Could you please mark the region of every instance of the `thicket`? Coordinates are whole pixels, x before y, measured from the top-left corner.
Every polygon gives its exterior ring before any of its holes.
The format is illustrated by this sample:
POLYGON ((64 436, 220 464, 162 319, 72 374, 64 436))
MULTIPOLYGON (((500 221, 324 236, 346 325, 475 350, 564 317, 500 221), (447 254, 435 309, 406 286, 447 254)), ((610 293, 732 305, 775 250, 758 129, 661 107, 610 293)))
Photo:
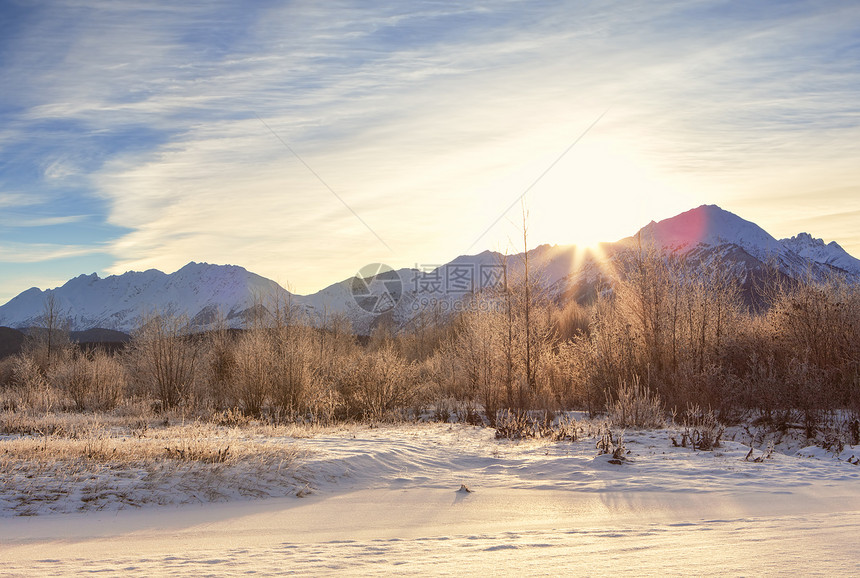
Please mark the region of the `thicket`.
POLYGON ((761 308, 753 309, 745 303, 737 277, 727 265, 684 262, 638 248, 616 258, 612 286, 597 287, 590 302, 558 301, 545 292, 538 273, 507 281, 505 286, 473 295, 456 315, 425 310, 401 329, 381 321, 369 339, 358 340, 345 317, 333 316, 313 321, 289 302, 260 300, 243 330, 228 329, 223 321, 205 333, 193 333, 186 318, 155 314, 143 323, 124 352, 82 351, 70 343, 52 307, 48 307, 43 329, 32 333, 22 354, 0 361, 0 409, 103 411, 125 404, 211 415, 225 413, 282 421, 330 422, 335 420, 430 416, 503 426, 540 411, 547 420, 559 411, 576 410, 608 414, 623 427, 654 427, 672 414, 698 407, 723 424, 751 418, 781 428, 803 428, 810 437, 835 413, 852 420, 860 417, 860 288, 839 277, 774 281, 759 286, 761 308))

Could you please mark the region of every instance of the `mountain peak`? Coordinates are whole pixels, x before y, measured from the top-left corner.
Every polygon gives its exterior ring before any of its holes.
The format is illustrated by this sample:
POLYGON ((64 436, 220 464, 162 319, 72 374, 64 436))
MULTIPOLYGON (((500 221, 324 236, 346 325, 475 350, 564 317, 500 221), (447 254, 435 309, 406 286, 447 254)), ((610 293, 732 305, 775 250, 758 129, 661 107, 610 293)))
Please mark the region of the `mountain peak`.
MULTIPOLYGON (((791 244, 800 247, 814 246, 821 247, 825 246, 823 239, 814 237, 810 234, 806 232, 802 232, 790 238, 784 239, 781 241, 785 244, 791 244)), ((831 242, 830 245, 839 246, 835 242, 831 242)))
POLYGON ((691 249, 698 245, 717 246, 727 244, 737 245, 751 252, 758 257, 764 254, 781 252, 782 247, 778 241, 759 226, 715 205, 703 205, 667 219, 651 223, 637 233, 638 237, 662 247, 677 250, 691 249))
POLYGON ((81 275, 68 281, 62 287, 44 292, 35 288, 23 293, 0 308, 0 325, 23 327, 35 324, 44 307, 46 293, 55 296, 62 316, 69 319, 72 330, 83 330, 98 327, 131 331, 139 324, 140 320, 152 311, 171 311, 184 314, 193 319, 203 311, 221 311, 227 316, 235 317, 252 306, 258 296, 278 296, 288 293, 276 283, 237 266, 191 262, 170 275, 154 269, 141 272, 131 271, 101 280, 97 274, 81 275))
POLYGON ((849 254, 835 241, 827 243, 822 239, 814 237, 808 233, 803 232, 790 238, 782 239, 781 243, 796 254, 804 258, 833 267, 839 268, 854 274, 860 274, 860 261, 849 254))
MULTIPOLYGON (((258 304, 260 298, 288 299, 312 317, 326 318, 333 313, 343 314, 352 320, 359 332, 371 331, 374 321, 363 312, 352 294, 352 279, 346 279, 309 296, 294 296, 274 282, 237 265, 220 265, 191 261, 173 273, 167 274, 155 269, 100 278, 96 273, 75 277, 61 287, 44 291, 33 287, 0 307, 0 325, 27 327, 38 323, 49 297, 53 297, 61 314, 76 331, 99 327, 131 331, 150 311, 170 311, 187 315, 194 327, 205 327, 219 314, 236 326, 241 325, 244 315, 258 304)), ((600 281, 602 268, 599 259, 610 261, 640 241, 652 243, 693 263, 706 263, 713 256, 746 276, 753 268, 776 265, 784 274, 797 278, 812 272, 823 275, 842 270, 860 282, 860 261, 850 256, 835 242, 826 243, 805 232, 779 242, 757 225, 713 204, 700 206, 659 222, 652 221, 633 236, 614 244, 606 244, 604 252, 584 255, 575 247, 544 244, 532 247, 529 252, 530 265, 540 283, 561 295, 585 294, 600 281)), ((461 281, 448 276, 450 265, 465 265, 464 269, 482 288, 484 269, 504 263, 512 279, 526 266, 522 254, 506 256, 492 251, 485 251, 477 255, 462 255, 447 263, 433 266, 434 283, 418 284, 417 268, 397 270, 403 283, 412 285, 412 299, 401 302, 410 306, 423 302, 450 305, 467 291, 461 281)), ((419 309, 401 307, 398 320, 405 321, 419 309)))

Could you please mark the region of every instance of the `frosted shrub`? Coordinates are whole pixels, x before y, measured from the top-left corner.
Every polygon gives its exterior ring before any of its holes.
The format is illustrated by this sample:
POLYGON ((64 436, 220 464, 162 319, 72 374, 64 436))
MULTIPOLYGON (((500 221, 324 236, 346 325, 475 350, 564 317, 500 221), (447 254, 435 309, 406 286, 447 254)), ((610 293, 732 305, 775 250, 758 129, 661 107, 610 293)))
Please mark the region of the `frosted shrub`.
POLYGON ((366 418, 377 420, 388 417, 397 410, 406 408, 411 402, 416 392, 415 381, 417 375, 416 366, 399 356, 392 347, 387 346, 375 352, 356 355, 347 361, 337 380, 337 388, 343 402, 344 417, 353 418, 366 418))
POLYGON ((526 411, 519 411, 501 410, 495 420, 495 435, 496 439, 507 439, 516 440, 543 437, 541 436, 544 427, 543 423, 530 417, 526 411))
POLYGON ((30 355, 23 354, 15 358, 15 360, 12 371, 12 383, 23 390, 35 390, 47 387, 47 382, 39 366, 34 357, 30 355))
POLYGON ((398 355, 393 348, 385 348, 371 355, 370 366, 373 378, 365 382, 365 389, 361 392, 367 415, 375 419, 381 419, 395 410, 404 408, 411 403, 413 397, 416 392, 415 384, 416 370, 415 366, 398 355))
POLYGON ((302 325, 280 327, 273 336, 273 351, 276 370, 272 380, 272 403, 279 410, 289 415, 293 415, 306 409, 308 399, 314 391, 316 378, 312 364, 313 342, 313 329, 302 325))
POLYGON ((8 357, 4 359, 0 359, 0 388, 11 385, 13 377, 13 371, 15 362, 15 358, 11 357, 8 357))
POLYGON ((233 385, 233 396, 245 415, 254 416, 260 415, 272 388, 272 381, 275 375, 275 358, 272 341, 264 330, 255 329, 247 332, 238 340, 233 353, 233 364, 230 371, 233 385))
POLYGON ((799 283, 778 285, 771 290, 772 308, 765 315, 763 336, 767 341, 756 345, 759 350, 765 347, 772 349, 773 363, 778 380, 774 406, 785 416, 795 412, 800 415, 789 419, 802 419, 808 437, 812 438, 830 411, 857 407, 860 368, 860 322, 860 286, 835 275, 822 281, 811 277, 799 283))
POLYGON ((207 350, 204 358, 206 371, 205 376, 205 393, 211 401, 213 408, 217 411, 236 407, 235 393, 232 381, 236 366, 236 349, 238 339, 228 330, 223 322, 220 322, 214 331, 210 332, 205 343, 207 350))
POLYGON ((709 409, 707 411, 703 410, 697 405, 690 404, 685 412, 680 434, 670 436, 674 447, 689 447, 694 450, 710 451, 721 446, 721 441, 726 427, 719 423, 713 411, 709 409))
POLYGON ((199 344, 190 336, 188 322, 184 317, 156 314, 145 320, 139 330, 135 332, 128 354, 130 369, 141 390, 154 396, 165 410, 173 408, 187 401, 192 396, 200 350, 199 344))
POLYGON ((124 367, 116 357, 111 356, 104 352, 99 351, 93 355, 90 365, 91 382, 90 397, 88 402, 93 409, 112 409, 118 405, 123 398, 127 385, 127 375, 124 367))
POLYGON ((37 361, 32 355, 23 354, 16 357, 13 365, 12 378, 12 387, 3 403, 8 409, 27 409, 44 412, 65 409, 67 404, 58 391, 50 385, 37 361))
POLYGON ((509 439, 514 440, 534 438, 543 438, 555 441, 566 441, 575 442, 580 438, 582 431, 582 426, 574 419, 567 415, 563 415, 556 420, 550 412, 536 412, 501 410, 496 418, 495 433, 496 439, 509 439))
POLYGON ((75 404, 78 409, 82 410, 86 408, 85 399, 88 393, 89 370, 87 360, 82 356, 70 356, 69 358, 60 363, 56 363, 51 369, 50 374, 50 381, 56 386, 66 392, 75 404))
POLYGON ((69 355, 65 360, 56 362, 51 371, 51 382, 58 388, 66 392, 79 410, 108 410, 114 408, 121 401, 126 385, 126 375, 124 367, 116 360, 102 351, 97 351, 88 356, 83 354, 69 355))
POLYGON ((641 385, 638 375, 634 377, 631 385, 624 381, 619 381, 616 400, 607 399, 607 407, 609 420, 614 425, 627 428, 659 429, 665 426, 665 412, 663 404, 658 394, 650 391, 648 387, 641 385))
POLYGON ((609 423, 604 423, 600 428, 596 444, 598 451, 598 455, 612 454, 609 463, 619 465, 627 460, 626 456, 629 452, 624 443, 624 435, 623 431, 617 434, 612 432, 611 428, 609 423))

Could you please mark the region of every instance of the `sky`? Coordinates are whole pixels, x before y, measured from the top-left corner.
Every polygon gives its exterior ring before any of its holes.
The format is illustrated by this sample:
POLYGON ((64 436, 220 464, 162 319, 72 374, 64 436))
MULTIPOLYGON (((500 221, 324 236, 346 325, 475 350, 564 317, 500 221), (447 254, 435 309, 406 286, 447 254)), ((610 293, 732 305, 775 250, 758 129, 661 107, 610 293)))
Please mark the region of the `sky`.
POLYGON ((425 267, 489 249, 510 253, 522 250, 523 212, 527 213, 528 244, 590 244, 630 236, 643 226, 708 202, 755 222, 779 239, 805 231, 860 254, 860 4, 849 2, 673 2, 541 1, 209 2, 0 0, 0 304, 32 286, 51 289, 82 273, 114 274, 154 268, 171 273, 191 261, 240 265, 304 295, 351 276, 367 263, 425 267))

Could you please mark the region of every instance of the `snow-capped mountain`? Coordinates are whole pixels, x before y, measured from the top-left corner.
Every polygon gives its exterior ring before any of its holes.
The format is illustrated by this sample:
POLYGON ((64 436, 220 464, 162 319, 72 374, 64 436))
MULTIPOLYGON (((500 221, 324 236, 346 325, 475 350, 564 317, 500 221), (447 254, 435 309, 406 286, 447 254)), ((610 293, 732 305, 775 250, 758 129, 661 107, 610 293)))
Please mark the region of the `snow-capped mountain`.
POLYGON ((803 232, 795 236, 780 240, 784 246, 801 257, 818 263, 841 269, 855 275, 860 276, 860 261, 849 254, 837 243, 833 241, 826 243, 821 238, 813 238, 810 234, 803 232))
POLYGON ((758 259, 763 260, 775 254, 785 253, 785 247, 772 236, 759 226, 715 205, 703 205, 659 222, 653 221, 641 229, 634 237, 677 252, 685 252, 700 246, 718 246, 726 244, 734 244, 744 249, 758 259))
MULTIPOLYGON (((651 222, 634 235, 613 244, 612 260, 622 251, 644 246, 655 247, 692 265, 717 263, 722 267, 728 268, 740 283, 742 296, 747 303, 754 306, 760 304, 760 287, 773 275, 774 269, 782 278, 803 279, 810 277, 821 279, 831 274, 841 274, 860 282, 860 262, 849 255, 835 242, 828 245, 805 234, 786 240, 778 240, 759 226, 715 205, 704 205, 658 222, 651 222)), ((574 273, 567 281, 574 288, 582 284, 574 273)), ((568 287, 567 293, 574 292, 568 287)))
POLYGON ((155 313, 173 313, 187 315, 195 324, 204 325, 211 323, 219 313, 237 323, 243 320, 243 314, 253 306, 255 298, 276 295, 285 297, 290 295, 275 282, 250 272, 241 267, 229 265, 222 266, 192 262, 170 275, 154 269, 101 278, 94 273, 73 278, 61 287, 44 291, 32 288, 18 295, 0 308, 0 325, 22 328, 37 325, 45 310, 47 298, 53 296, 55 308, 60 318, 69 323, 70 329, 81 331, 95 327, 129 332, 138 326, 143 317, 155 313))
POLYGON ((823 274, 836 265, 825 261, 830 255, 801 255, 790 246, 776 239, 759 226, 715 205, 703 205, 697 208, 656 223, 652 221, 627 242, 641 239, 643 243, 650 243, 681 256, 701 261, 719 257, 730 262, 743 262, 746 268, 762 267, 766 264, 774 265, 783 273, 791 277, 799 277, 808 273, 823 274))
MULTIPOLYGON (((519 279, 524 269, 524 253, 506 256, 490 251, 474 255, 462 255, 445 264, 393 271, 373 266, 365 267, 360 275, 335 283, 310 296, 292 295, 276 283, 237 266, 190 263, 171 275, 154 270, 100 278, 94 274, 77 277, 58 288, 49 290, 29 289, 0 307, 0 326, 22 328, 39 324, 48 296, 52 296, 59 315, 69 321, 70 329, 80 331, 98 327, 129 332, 136 328, 143 317, 156 311, 187 315, 195 327, 206 328, 220 315, 233 327, 242 326, 253 307, 261 301, 277 299, 296 307, 316 324, 324 324, 335 315, 347 317, 357 333, 368 333, 379 323, 389 319, 400 327, 414 319, 420 310, 455 311, 463 298, 476 291, 519 279)), ((600 283, 610 283, 618 268, 611 266, 624 252, 650 245, 694 264, 717 260, 736 274, 748 293, 752 291, 757 278, 773 265, 786 277, 818 276, 838 272, 860 282, 860 261, 847 253, 836 242, 826 243, 805 233, 779 241, 760 227, 714 205, 704 205, 668 219, 649 223, 634 235, 591 251, 574 246, 542 245, 528 251, 530 274, 557 299, 584 298, 600 283)))

